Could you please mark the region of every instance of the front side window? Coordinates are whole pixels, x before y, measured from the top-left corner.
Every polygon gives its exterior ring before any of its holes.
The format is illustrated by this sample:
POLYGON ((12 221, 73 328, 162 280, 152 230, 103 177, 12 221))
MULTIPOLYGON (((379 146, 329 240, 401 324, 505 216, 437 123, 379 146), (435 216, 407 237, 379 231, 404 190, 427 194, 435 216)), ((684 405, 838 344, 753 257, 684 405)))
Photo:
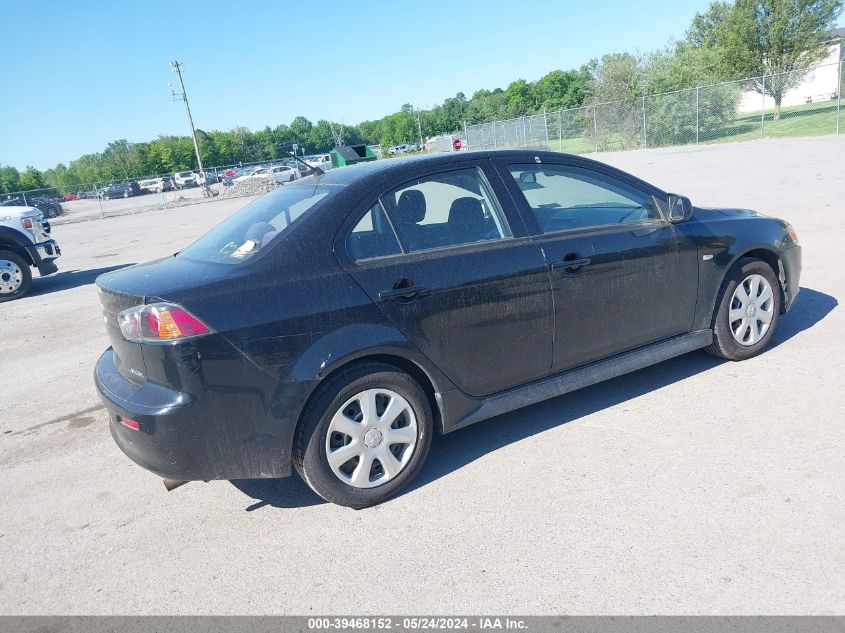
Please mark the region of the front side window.
POLYGON ((384 195, 382 200, 395 227, 409 251, 414 251, 504 238, 510 234, 501 212, 480 170, 475 168, 468 168, 430 175, 407 184, 384 195))
POLYGON ((346 242, 346 249, 351 259, 358 261, 371 258, 387 256, 401 253, 401 249, 397 239, 379 203, 376 203, 362 218, 347 237, 346 242))
POLYGON ((599 172, 560 165, 509 165, 509 172, 515 180, 533 213, 543 233, 549 233, 580 228, 642 222, 661 219, 651 196, 599 172))
POLYGON ((184 257, 195 260, 229 264, 237 264, 249 259, 266 247, 320 201, 335 194, 339 188, 326 185, 292 186, 280 188, 261 197, 246 206, 213 229, 179 254, 184 257))

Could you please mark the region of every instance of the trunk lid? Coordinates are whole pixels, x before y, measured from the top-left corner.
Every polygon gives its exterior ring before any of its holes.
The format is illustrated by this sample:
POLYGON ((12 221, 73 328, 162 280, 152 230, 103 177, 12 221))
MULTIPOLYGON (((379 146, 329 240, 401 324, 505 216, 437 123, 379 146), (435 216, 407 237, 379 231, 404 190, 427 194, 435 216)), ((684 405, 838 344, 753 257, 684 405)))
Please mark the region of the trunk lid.
MULTIPOLYGON (((143 344, 127 341, 123 336, 118 323, 118 313, 129 308, 162 300, 175 302, 191 310, 193 303, 192 299, 197 293, 202 294, 204 289, 233 276, 232 266, 196 262, 180 257, 171 256, 163 259, 118 270, 99 276, 96 281, 103 309, 104 320, 115 358, 115 366, 126 379, 137 385, 143 384, 147 375, 143 344)), ((210 292, 212 297, 218 293, 210 292)))

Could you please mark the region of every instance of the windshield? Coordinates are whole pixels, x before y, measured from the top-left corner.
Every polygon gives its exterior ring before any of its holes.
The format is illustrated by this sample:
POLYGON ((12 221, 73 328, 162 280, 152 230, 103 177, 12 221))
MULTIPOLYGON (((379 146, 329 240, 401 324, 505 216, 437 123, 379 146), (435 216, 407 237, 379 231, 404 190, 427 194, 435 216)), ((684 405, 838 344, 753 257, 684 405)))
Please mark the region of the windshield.
POLYGON ((229 264, 237 264, 251 258, 284 232, 318 202, 336 193, 339 188, 323 185, 308 186, 288 186, 276 190, 257 199, 213 229, 179 254, 189 259, 229 264))

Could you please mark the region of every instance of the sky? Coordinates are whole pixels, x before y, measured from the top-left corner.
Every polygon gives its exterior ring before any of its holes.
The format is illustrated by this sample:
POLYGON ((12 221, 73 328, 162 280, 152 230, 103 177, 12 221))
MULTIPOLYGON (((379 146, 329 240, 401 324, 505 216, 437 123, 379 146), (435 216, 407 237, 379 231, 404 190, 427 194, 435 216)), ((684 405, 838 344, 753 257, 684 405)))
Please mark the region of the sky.
POLYGON ((175 80, 168 63, 176 58, 185 64, 184 80, 197 128, 227 130, 240 125, 255 129, 287 123, 298 115, 350 124, 396 112, 405 102, 426 109, 461 91, 468 96, 480 88, 506 87, 514 79, 536 80, 551 70, 573 68, 609 52, 646 51, 665 46, 671 38, 681 38, 696 12, 705 10, 709 0, 640 1, 636 2, 602 0, 458 1, 425 0, 284 2, 269 0, 254 2, 129 2, 0 0, 0 164, 45 169, 103 149, 111 140, 148 141, 160 135, 189 134, 183 103, 171 101, 167 83, 175 80))

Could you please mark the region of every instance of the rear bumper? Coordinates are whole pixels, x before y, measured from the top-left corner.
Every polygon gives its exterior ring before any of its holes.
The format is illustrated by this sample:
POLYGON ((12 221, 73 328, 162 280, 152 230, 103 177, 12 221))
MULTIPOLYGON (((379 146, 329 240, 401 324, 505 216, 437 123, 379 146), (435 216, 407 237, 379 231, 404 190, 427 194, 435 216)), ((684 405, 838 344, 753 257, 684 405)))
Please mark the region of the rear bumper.
POLYGON ((110 432, 118 447, 137 464, 164 478, 186 480, 242 479, 284 477, 290 474, 290 454, 295 424, 279 419, 255 421, 255 410, 244 406, 235 394, 205 392, 195 395, 177 391, 151 382, 138 386, 125 379, 115 366, 113 352, 110 347, 98 360, 94 374, 97 390, 109 413, 110 432), (137 422, 139 429, 131 428, 120 422, 121 417, 137 422), (241 416, 233 413, 240 408, 241 416), (274 432, 263 432, 270 427, 274 432))

